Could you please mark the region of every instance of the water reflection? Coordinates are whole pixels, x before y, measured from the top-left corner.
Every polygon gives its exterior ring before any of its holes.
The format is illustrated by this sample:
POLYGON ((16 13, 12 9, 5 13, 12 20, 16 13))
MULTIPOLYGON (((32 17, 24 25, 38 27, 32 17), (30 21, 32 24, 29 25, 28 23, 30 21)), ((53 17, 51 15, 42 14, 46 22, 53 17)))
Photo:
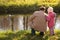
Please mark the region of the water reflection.
POLYGON ((60 28, 60 17, 58 17, 55 25, 55 29, 59 30, 60 28))
MULTIPOLYGON (((8 16, 0 16, 0 30, 4 30, 9 29, 7 30, 11 29, 12 26, 10 25, 13 25, 13 29, 16 30, 24 30, 24 29, 28 30, 26 29, 30 30, 29 24, 28 26, 27 23, 28 25, 28 20, 29 16, 17 15, 16 14, 13 18, 13 24, 11 24, 11 20, 12 21, 10 17, 8 16), (8 23, 7 24, 7 22, 8 22, 8 23), (8 25, 8 26, 7 27, 7 25, 8 25)), ((56 30, 60 30, 60 16, 58 16, 56 21, 55 28, 56 30)), ((48 28, 47 29, 48 31, 48 28)))

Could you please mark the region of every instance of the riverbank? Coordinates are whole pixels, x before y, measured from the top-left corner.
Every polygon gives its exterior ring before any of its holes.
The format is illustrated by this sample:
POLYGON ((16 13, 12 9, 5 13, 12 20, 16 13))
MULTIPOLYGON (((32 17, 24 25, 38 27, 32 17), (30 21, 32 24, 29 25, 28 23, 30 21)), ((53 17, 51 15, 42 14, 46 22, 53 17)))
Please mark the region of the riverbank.
POLYGON ((0 32, 0 40, 60 40, 60 31, 55 31, 55 35, 54 36, 50 36, 48 31, 47 33, 46 31, 46 35, 45 33, 44 37, 39 36, 39 31, 38 33, 37 31, 35 36, 32 36, 30 31, 19 31, 17 32, 8 31, 4 32, 0 32))

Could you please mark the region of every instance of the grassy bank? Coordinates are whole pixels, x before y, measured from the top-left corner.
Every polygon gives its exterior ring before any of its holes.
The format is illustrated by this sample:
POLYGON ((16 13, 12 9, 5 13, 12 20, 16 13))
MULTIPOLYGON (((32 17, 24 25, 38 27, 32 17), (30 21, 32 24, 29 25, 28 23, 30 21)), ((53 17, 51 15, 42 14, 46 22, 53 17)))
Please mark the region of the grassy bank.
POLYGON ((55 31, 55 35, 54 36, 50 36, 48 31, 44 36, 44 37, 39 36, 39 32, 38 34, 37 32, 35 36, 33 36, 29 33, 32 33, 28 31, 21 31, 15 32, 9 31, 11 32, 6 31, 8 32, 0 32, 0 40, 60 40, 60 31, 55 31))

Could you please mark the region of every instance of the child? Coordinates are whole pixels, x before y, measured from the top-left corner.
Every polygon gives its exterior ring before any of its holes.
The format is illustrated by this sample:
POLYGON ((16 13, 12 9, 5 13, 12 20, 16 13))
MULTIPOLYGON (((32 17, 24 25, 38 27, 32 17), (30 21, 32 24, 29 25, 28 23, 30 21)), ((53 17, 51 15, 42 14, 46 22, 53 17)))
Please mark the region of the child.
POLYGON ((54 35, 54 31, 55 19, 56 15, 53 11, 53 9, 54 8, 50 7, 47 9, 48 13, 47 20, 49 29, 50 31, 50 35, 54 35))

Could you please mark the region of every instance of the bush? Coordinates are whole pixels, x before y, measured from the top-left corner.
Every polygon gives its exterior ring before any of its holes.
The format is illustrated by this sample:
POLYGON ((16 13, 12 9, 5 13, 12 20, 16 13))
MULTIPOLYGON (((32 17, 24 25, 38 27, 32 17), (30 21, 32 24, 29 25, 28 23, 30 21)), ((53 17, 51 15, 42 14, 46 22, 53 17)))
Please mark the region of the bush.
POLYGON ((60 2, 58 5, 54 6, 54 10, 56 13, 60 13, 60 2))
POLYGON ((6 14, 24 14, 33 13, 34 11, 39 10, 39 6, 36 4, 32 4, 34 5, 18 5, 20 6, 16 5, 4 6, 0 6, 0 15, 1 13, 6 14))
MULTIPOLYGON (((2 14, 6 15, 4 14, 31 14, 35 11, 40 9, 38 8, 44 3, 40 0, 0 0, 0 16, 2 14)), ((54 7, 54 11, 57 13, 60 13, 60 2, 59 4, 55 6, 55 4, 54 4, 49 5, 54 7)), ((50 3, 44 5, 46 5, 46 6, 50 3)))

